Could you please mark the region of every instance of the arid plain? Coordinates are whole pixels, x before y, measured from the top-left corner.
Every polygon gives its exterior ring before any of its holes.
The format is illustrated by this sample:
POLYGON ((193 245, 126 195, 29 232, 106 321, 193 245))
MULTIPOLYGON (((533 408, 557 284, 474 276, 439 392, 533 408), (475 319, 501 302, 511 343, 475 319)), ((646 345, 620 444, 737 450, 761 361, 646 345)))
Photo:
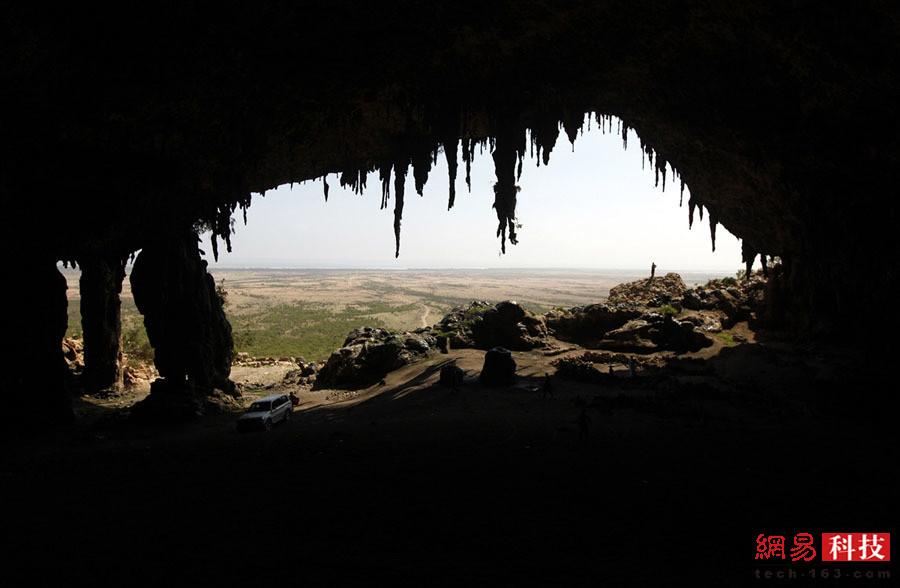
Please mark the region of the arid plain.
MULTIPOLYGON (((516 300, 534 312, 543 313, 555 307, 570 307, 603 301, 613 286, 648 275, 649 271, 627 270, 499 270, 495 269, 413 270, 289 269, 230 269, 212 268, 211 273, 227 294, 226 311, 234 331, 236 350, 255 356, 301 356, 311 360, 323 359, 340 346, 348 331, 361 326, 375 326, 398 330, 409 330, 436 323, 453 307, 477 299, 494 303, 504 300, 516 300)), ((126 278, 123 289, 123 332, 126 352, 132 357, 152 359, 152 354, 126 278)), ((80 334, 78 270, 65 269, 64 273, 69 285, 69 334, 80 334)), ((680 272, 688 287, 719 276, 722 272, 680 272)), ((670 270, 660 267, 659 274, 670 270)))

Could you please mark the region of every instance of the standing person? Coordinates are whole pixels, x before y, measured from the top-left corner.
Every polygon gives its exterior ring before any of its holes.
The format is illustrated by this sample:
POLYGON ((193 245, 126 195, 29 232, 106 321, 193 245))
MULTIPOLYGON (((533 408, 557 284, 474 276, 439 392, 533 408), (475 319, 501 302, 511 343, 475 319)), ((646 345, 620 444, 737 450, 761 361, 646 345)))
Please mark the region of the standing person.
POLYGON ((654 279, 655 275, 656 266, 655 262, 652 262, 651 265, 651 273, 650 280, 654 279))

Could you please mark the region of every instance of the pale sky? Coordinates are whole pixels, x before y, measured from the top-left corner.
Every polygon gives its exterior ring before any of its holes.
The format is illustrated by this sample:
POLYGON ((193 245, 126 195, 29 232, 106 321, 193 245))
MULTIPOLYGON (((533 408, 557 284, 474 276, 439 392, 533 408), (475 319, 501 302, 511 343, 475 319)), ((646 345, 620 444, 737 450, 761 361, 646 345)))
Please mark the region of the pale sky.
POLYGON ((340 188, 337 175, 329 175, 330 197, 325 203, 321 181, 282 187, 253 198, 246 227, 238 217, 231 255, 221 245, 218 265, 212 262, 211 247, 205 246, 212 267, 457 268, 558 268, 645 269, 655 260, 659 272, 681 270, 734 272, 741 267, 740 242, 720 225, 717 232, 717 252, 711 252, 708 222, 696 218, 693 229, 688 231, 688 189, 679 209, 679 186, 669 174, 666 191, 654 187, 654 175, 650 166, 642 170, 640 145, 633 132, 626 152, 618 135, 602 133, 594 126, 576 141, 575 152, 562 131, 547 167, 525 158, 517 207, 519 245, 507 245, 507 253, 501 257, 496 216, 492 208, 494 175, 491 154, 477 152, 472 169, 472 193, 467 193, 461 156, 454 209, 447 211, 448 181, 445 159, 441 153, 421 197, 415 193, 412 172, 408 173, 399 259, 394 259, 393 193, 387 209, 379 211, 381 192, 377 174, 369 174, 367 190, 361 196, 340 188))

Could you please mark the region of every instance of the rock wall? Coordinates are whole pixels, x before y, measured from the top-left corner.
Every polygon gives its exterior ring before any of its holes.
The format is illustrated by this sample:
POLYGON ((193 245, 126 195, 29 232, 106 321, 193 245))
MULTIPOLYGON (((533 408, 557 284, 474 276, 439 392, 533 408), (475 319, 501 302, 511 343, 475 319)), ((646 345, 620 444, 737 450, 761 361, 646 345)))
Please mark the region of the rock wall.
POLYGON ((52 258, 45 256, 40 263, 14 263, 8 266, 8 275, 21 286, 8 289, 8 309, 5 335, 0 340, 0 389, 3 393, 3 400, 0 404, 0 414, 4 414, 5 429, 37 424, 69 422, 73 415, 66 380, 67 369, 62 346, 67 327, 67 313, 66 282, 52 258))

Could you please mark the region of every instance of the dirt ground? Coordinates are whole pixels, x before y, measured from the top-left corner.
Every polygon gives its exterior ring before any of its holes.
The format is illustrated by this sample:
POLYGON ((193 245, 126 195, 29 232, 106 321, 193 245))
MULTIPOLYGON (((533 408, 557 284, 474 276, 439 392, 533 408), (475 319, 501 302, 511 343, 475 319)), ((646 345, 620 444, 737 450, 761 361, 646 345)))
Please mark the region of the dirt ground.
MULTIPOLYGON (((758 586, 752 574, 761 567, 753 558, 757 534, 857 530, 888 531, 897 523, 897 435, 863 394, 872 389, 845 389, 835 384, 843 356, 776 341, 710 348, 699 365, 688 361, 664 377, 640 372, 632 379, 624 366, 616 366, 617 379, 602 385, 553 378, 553 395, 537 392, 555 359, 581 350, 549 355, 539 351, 517 352, 518 384, 508 389, 485 389, 476 382, 485 352, 470 349, 435 355, 389 374, 383 383, 361 391, 304 390, 292 420, 268 433, 237 434, 234 413, 212 416, 195 423, 162 428, 126 426, 118 416, 131 397, 82 404, 75 429, 8 439, 0 468, 3 504, 18 515, 4 520, 4 533, 14 546, 3 572, 10 584, 60 575, 69 583, 116 584, 261 583, 273 577, 294 584, 546 585, 561 586, 632 585, 758 586), (440 366, 453 361, 467 372, 466 384, 455 391, 437 385, 440 366)), ((235 375, 272 388, 248 390, 247 399, 278 389, 279 369, 235 375)))

